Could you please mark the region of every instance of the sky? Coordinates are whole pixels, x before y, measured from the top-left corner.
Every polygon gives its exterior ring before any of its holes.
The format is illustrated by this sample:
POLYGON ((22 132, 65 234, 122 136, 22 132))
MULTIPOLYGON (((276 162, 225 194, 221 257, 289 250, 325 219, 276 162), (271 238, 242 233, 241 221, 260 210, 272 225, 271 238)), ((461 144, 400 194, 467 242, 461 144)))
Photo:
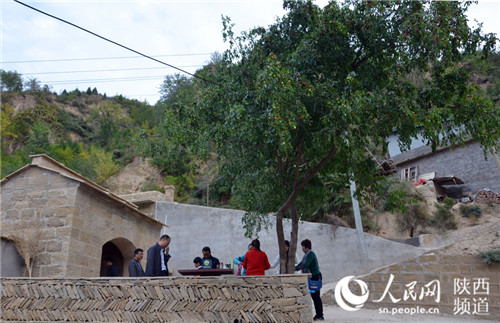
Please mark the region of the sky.
MULTIPOLYGON (((218 0, 178 1, 158 0, 129 1, 97 0, 51 0, 27 1, 19 0, 33 7, 78 25, 104 37, 192 73, 210 61, 211 53, 222 52, 229 47, 223 42, 221 15, 229 16, 235 25, 234 30, 236 35, 257 26, 268 26, 285 13, 282 7, 282 0, 218 0)), ((53 91, 59 93, 64 89, 70 91, 76 88, 82 91, 96 87, 99 92, 112 96, 120 94, 126 97, 154 104, 160 97, 159 90, 165 76, 180 72, 133 53, 78 29, 32 10, 10 0, 0 0, 1 24, 1 41, 0 68, 7 71, 18 71, 24 79, 35 78, 50 86, 53 91)), ((500 0, 492 1, 483 0, 469 9, 469 18, 472 24, 474 19, 483 23, 483 31, 500 34, 500 0)), ((314 2, 322 7, 328 0, 318 0, 314 2)))

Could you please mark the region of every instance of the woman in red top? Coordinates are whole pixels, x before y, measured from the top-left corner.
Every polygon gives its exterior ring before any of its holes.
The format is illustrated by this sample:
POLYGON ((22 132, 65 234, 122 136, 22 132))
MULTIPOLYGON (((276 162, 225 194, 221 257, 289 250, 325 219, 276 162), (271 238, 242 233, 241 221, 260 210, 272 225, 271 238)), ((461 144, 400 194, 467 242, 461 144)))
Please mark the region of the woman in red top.
POLYGON ((246 270, 246 276, 257 275, 265 275, 265 270, 270 269, 270 264, 267 257, 266 253, 260 250, 260 242, 257 238, 251 242, 253 249, 249 251, 245 254, 243 266, 246 270))

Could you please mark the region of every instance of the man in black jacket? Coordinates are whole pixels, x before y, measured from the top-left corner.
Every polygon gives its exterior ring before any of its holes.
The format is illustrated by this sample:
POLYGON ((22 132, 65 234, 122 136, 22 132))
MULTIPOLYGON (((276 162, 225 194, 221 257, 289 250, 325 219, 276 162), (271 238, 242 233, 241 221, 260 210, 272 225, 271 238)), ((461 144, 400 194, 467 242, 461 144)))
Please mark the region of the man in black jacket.
POLYGON ((136 249, 134 252, 134 257, 130 263, 129 264, 129 276, 132 277, 142 277, 146 276, 144 271, 140 262, 143 258, 143 249, 136 249))
POLYGON ((171 256, 169 254, 169 245, 171 240, 168 235, 163 235, 157 243, 149 248, 147 253, 146 276, 168 276, 169 274, 168 267, 167 263, 171 256))

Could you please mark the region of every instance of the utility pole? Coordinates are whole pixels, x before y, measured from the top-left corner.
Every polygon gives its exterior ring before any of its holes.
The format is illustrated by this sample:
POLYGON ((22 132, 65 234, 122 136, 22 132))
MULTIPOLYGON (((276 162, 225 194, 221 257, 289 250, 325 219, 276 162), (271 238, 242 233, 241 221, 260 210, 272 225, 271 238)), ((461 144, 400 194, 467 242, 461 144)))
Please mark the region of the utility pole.
POLYGON ((363 263, 367 263, 367 255, 366 244, 364 238, 364 234, 361 217, 359 204, 357 199, 355 196, 356 188, 356 184, 354 180, 350 180, 350 188, 353 208, 355 221, 355 224, 358 234, 363 256, 363 263))
POLYGON ((210 182, 207 182, 207 208, 209 205, 209 193, 210 195, 209 191, 209 188, 210 182))

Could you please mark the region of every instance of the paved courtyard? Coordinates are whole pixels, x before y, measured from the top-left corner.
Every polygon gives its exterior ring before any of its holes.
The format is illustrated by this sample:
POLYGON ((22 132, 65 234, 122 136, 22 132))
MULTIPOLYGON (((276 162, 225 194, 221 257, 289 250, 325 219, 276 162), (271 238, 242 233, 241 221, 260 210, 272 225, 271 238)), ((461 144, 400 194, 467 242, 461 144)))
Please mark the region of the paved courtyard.
POLYGON ((325 322, 338 323, 363 322, 417 322, 440 323, 458 323, 481 322, 485 323, 494 322, 498 322, 495 320, 488 320, 486 316, 483 319, 472 316, 465 316, 435 315, 401 315, 379 314, 378 309, 364 309, 354 312, 349 312, 344 310, 337 306, 333 306, 329 305, 324 307, 324 312, 325 322))

